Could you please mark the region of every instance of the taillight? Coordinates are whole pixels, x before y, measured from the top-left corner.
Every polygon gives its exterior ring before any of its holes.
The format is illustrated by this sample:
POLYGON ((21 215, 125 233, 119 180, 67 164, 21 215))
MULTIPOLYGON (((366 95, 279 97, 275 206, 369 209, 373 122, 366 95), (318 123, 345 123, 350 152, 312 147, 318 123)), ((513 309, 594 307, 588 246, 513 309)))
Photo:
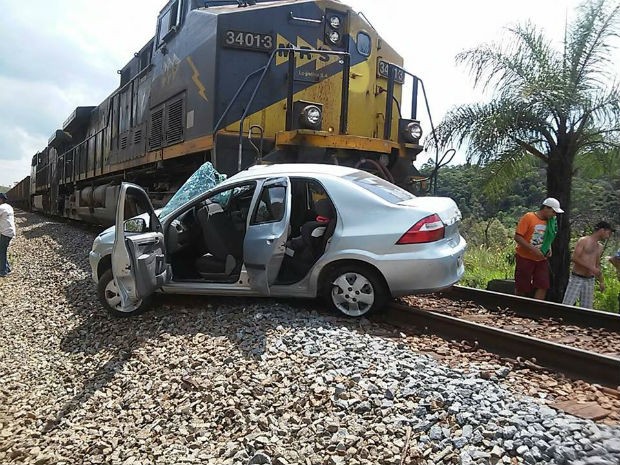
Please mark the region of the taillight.
POLYGON ((443 223, 437 214, 432 214, 419 221, 408 230, 399 240, 396 244, 412 244, 433 242, 444 238, 445 228, 443 223))

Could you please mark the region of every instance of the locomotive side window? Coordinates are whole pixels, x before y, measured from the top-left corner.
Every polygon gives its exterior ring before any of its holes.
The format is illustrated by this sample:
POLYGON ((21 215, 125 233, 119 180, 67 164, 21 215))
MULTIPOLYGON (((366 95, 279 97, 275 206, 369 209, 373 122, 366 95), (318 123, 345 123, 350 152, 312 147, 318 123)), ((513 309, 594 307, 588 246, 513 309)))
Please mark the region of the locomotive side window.
POLYGON ((360 54, 364 56, 370 56, 371 52, 371 39, 369 35, 363 32, 359 32, 357 35, 357 49, 360 54))
POLYGON ((159 17, 158 24, 158 46, 162 45, 170 34, 176 31, 177 27, 181 21, 181 0, 177 0, 170 3, 167 8, 165 8, 159 17))

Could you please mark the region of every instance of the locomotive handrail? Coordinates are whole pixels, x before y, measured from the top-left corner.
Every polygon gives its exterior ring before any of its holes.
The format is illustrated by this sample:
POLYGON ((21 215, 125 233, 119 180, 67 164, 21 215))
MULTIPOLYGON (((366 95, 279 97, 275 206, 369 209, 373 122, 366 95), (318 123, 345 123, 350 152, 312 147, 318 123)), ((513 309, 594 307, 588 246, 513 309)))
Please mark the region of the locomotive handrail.
POLYGON ((308 23, 314 25, 318 25, 323 24, 325 16, 322 16, 321 19, 316 19, 297 17, 293 15, 295 14, 291 11, 289 14, 289 20, 303 22, 308 23))
MULTIPOLYGON (((240 121, 239 128, 238 167, 238 171, 241 171, 243 142, 243 125, 262 83, 277 53, 285 52, 289 54, 289 70, 292 65, 295 70, 294 64, 295 62, 295 53, 314 54, 312 53, 339 56, 344 57, 343 78, 340 119, 340 134, 344 134, 347 130, 348 114, 348 98, 350 63, 350 54, 347 52, 299 48, 296 47, 286 48, 277 48, 273 50, 267 63, 262 67, 249 74, 245 79, 233 97, 214 128, 214 135, 219 128, 222 122, 238 98, 241 92, 251 77, 262 72, 262 73, 246 105, 240 121)), ((289 90, 287 94, 287 125, 289 120, 288 114, 292 111, 292 101, 293 95, 294 73, 289 71, 288 79, 289 90)))
MULTIPOLYGON (((64 166, 65 156, 72 154, 74 155, 78 155, 78 151, 83 147, 87 147, 87 143, 91 140, 95 138, 102 133, 108 128, 109 124, 107 122, 105 126, 92 135, 84 139, 84 140, 58 155, 58 159, 63 159, 63 174, 64 172, 64 166)), ((74 158, 72 162, 72 168, 71 179, 73 180, 79 173, 75 172, 76 167, 74 158)), ((66 174, 64 177, 67 178, 66 174)))
MULTIPOLYGON (((108 108, 108 115, 106 123, 104 127, 93 134, 84 139, 80 143, 75 145, 71 148, 61 153, 58 157, 63 156, 74 150, 97 136, 104 131, 109 127, 109 117, 111 113, 111 104, 108 108)), ((117 95, 126 88, 130 85, 137 79, 141 78, 151 67, 152 69, 152 64, 150 64, 143 69, 135 76, 128 82, 124 85, 115 90, 107 99, 111 99, 117 95)))
POLYGON ((418 87, 418 83, 423 83, 418 77, 399 66, 392 63, 388 63, 388 86, 386 100, 386 111, 384 125, 384 139, 389 139, 391 136, 391 131, 394 95, 394 85, 396 81, 396 71, 399 70, 405 74, 413 78, 412 102, 411 109, 411 119, 417 119, 417 107, 418 87))
MULTIPOLYGON (((398 69, 407 75, 413 78, 412 102, 411 113, 411 119, 417 119, 417 107, 418 85, 421 85, 428 117, 431 128, 431 133, 438 151, 439 144, 433 121, 423 80, 401 67, 388 62, 389 69, 388 76, 388 99, 386 105, 386 120, 384 124, 384 134, 385 138, 389 138, 391 131, 391 125, 388 125, 388 113, 391 121, 392 109, 392 105, 390 101, 393 96, 393 88, 395 80, 396 70, 398 69)), ((448 164, 453 159, 456 152, 454 149, 449 149, 443 155, 440 160, 438 152, 436 153, 435 162, 435 166, 430 175, 420 181, 430 180, 429 192, 432 189, 435 193, 437 184, 437 175, 439 168, 448 164), (451 157, 447 158, 449 153, 453 153, 451 157)))
POLYGON ((236 101, 239 95, 251 77, 265 70, 269 66, 267 65, 262 67, 251 73, 246 77, 241 85, 237 91, 224 111, 222 115, 216 124, 212 132, 215 133, 219 130, 221 124, 236 101))
MULTIPOLYGON (((139 79, 145 75, 153 66, 151 63, 141 70, 125 84, 121 87, 117 88, 108 98, 109 103, 105 126, 83 140, 79 143, 66 150, 58 155, 58 159, 63 159, 63 173, 65 178, 67 177, 64 171, 65 166, 64 164, 66 155, 78 155, 78 151, 83 147, 87 147, 88 143, 109 128, 112 111, 112 99, 118 95, 127 88, 135 83, 139 79)), ((75 158, 72 163, 72 168, 71 179, 73 180, 80 174, 76 172, 75 158)), ((129 116, 133 121, 133 114, 129 116)))
POLYGON ((368 24, 372 29, 376 31, 375 27, 373 25, 368 19, 363 12, 359 11, 356 13, 363 18, 368 24))

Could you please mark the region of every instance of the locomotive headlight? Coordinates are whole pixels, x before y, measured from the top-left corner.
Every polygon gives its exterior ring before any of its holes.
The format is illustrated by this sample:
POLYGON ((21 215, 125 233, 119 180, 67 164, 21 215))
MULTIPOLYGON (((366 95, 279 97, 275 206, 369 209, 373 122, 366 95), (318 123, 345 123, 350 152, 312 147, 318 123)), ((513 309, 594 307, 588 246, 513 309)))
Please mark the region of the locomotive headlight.
POLYGON ((327 34, 328 39, 331 43, 335 45, 339 43, 340 41, 340 34, 336 31, 332 31, 327 34))
POLYGON ((341 21, 339 17, 337 16, 331 16, 329 19, 329 23, 331 27, 335 29, 339 29, 341 25, 341 21))
POLYGON ((418 141, 422 136, 423 132, 421 127, 419 123, 415 122, 409 122, 404 128, 404 132, 403 136, 411 142, 418 141))
POLYGON ((311 129, 320 129, 322 122, 322 111, 318 106, 314 105, 308 105, 303 108, 300 117, 300 122, 302 126, 311 129))

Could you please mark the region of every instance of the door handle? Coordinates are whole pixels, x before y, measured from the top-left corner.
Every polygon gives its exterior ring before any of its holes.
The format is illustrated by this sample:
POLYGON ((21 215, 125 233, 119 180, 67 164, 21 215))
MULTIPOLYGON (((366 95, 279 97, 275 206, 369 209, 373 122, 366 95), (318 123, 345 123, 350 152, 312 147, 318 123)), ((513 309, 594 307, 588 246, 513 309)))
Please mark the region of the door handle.
POLYGON ((143 242, 140 243, 141 246, 151 246, 159 244, 159 239, 156 239, 154 240, 143 242))

